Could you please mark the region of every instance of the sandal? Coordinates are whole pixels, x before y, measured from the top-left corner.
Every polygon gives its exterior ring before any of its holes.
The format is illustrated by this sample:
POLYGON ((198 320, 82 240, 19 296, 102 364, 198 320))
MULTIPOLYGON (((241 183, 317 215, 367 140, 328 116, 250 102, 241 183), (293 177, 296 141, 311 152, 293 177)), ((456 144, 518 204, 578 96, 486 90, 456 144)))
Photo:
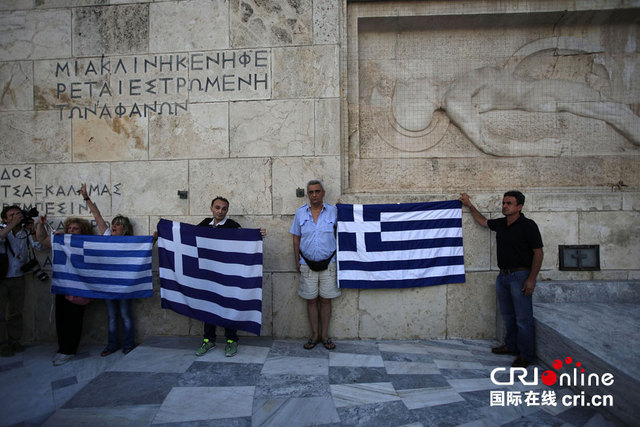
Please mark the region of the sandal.
POLYGON ((310 350, 314 348, 320 341, 314 341, 311 339, 310 339, 303 345, 304 349, 310 350))
POLYGON ((325 341, 322 342, 323 346, 328 350, 332 350, 336 348, 336 345, 332 342, 330 338, 325 341))

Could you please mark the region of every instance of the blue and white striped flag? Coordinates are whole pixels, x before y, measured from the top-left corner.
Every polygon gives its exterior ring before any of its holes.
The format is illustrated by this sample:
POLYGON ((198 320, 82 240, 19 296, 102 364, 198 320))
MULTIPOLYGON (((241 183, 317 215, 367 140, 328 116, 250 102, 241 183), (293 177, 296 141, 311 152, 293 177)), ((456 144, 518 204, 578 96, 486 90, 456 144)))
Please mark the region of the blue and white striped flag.
POLYGON ((51 293, 101 299, 121 299, 152 297, 152 258, 153 236, 105 236, 58 234, 52 236, 52 276, 51 293))
POLYGON ((218 326, 247 331, 259 335, 261 326, 262 290, 262 237, 258 229, 227 228, 198 226, 161 219, 158 224, 158 250, 161 290, 161 303, 163 308, 168 308, 178 313, 218 326))
POLYGON ((461 202, 452 201, 400 204, 360 205, 338 204, 338 253, 338 283, 340 288, 407 288, 465 282, 462 234, 462 217, 461 202))

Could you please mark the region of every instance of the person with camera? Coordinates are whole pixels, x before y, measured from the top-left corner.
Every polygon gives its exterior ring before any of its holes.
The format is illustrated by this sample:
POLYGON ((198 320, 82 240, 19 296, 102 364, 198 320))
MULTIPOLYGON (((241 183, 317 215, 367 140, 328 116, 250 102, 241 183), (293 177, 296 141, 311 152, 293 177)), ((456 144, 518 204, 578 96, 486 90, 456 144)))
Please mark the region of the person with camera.
POLYGON ((0 244, 7 260, 6 277, 0 277, 0 356, 9 357, 25 349, 20 342, 22 335, 22 315, 25 293, 25 284, 24 273, 33 270, 37 267, 37 260, 30 258, 29 244, 34 250, 43 250, 42 245, 33 238, 33 229, 34 223, 33 218, 28 215, 32 212, 26 212, 15 205, 3 207, 1 217, 4 227, 0 229, 0 244))

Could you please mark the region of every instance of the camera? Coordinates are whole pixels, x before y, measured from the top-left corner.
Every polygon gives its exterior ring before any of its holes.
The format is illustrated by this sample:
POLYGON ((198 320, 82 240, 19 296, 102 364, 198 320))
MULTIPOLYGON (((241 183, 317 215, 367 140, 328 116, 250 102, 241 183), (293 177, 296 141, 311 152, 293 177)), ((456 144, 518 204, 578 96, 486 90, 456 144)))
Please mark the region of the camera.
POLYGON ((38 217, 39 213, 37 209, 36 208, 32 208, 28 210, 21 210, 21 212, 23 216, 23 220, 21 221, 21 225, 24 226, 30 221, 34 218, 38 217))
POLYGON ((45 281, 49 279, 49 275, 42 270, 36 258, 30 260, 21 267, 21 271, 25 273, 29 272, 33 272, 35 277, 41 281, 45 281))

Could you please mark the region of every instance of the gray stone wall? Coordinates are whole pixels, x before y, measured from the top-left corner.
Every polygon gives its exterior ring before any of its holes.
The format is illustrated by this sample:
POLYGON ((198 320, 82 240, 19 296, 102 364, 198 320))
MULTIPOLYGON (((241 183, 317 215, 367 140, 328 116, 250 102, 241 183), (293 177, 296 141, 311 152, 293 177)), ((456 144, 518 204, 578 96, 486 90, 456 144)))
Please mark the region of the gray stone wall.
MULTIPOLYGON (((459 2, 399 2, 186 0, 180 1, 13 0, 0 3, 0 147, 0 203, 38 207, 56 229, 67 215, 90 217, 83 200, 75 193, 83 181, 107 220, 120 213, 133 219, 136 234, 152 233, 160 217, 194 224, 209 214, 210 199, 219 194, 231 200, 230 215, 246 227, 265 227, 263 335, 304 338, 308 333, 305 303, 296 296, 297 279, 289 230, 294 210, 306 201, 296 197, 296 189, 314 177, 325 180, 328 202, 388 203, 457 198, 460 191, 468 191, 481 212, 498 217, 501 192, 517 186, 529 196, 524 210, 539 223, 547 251, 540 279, 638 279, 640 181, 637 115, 639 102, 637 9, 628 2, 571 1, 459 2), (514 106, 512 94, 485 98, 482 119, 466 120, 454 90, 471 72, 499 66, 504 70, 483 79, 483 85, 501 89, 533 80, 578 82, 583 103, 566 110, 562 91, 552 101, 557 111, 542 111, 549 102, 514 106), (601 244, 602 271, 571 273, 558 271, 558 244, 601 244), (596 102, 617 106, 611 117, 591 112, 596 102), (544 44, 553 39, 566 43, 562 49, 544 44), (180 199, 178 191, 188 191, 188 198, 180 199)), ((493 236, 464 215, 466 284, 394 291, 347 291, 335 302, 331 334, 337 338, 493 338, 496 334, 494 278, 496 266, 493 236)), ((154 281, 154 297, 133 303, 138 339, 155 334, 200 335, 202 323, 160 309, 158 280, 154 281)), ((48 284, 29 279, 25 332, 27 340, 55 340, 48 284)), ((85 340, 106 340, 106 310, 100 302, 92 302, 86 313, 85 340)), ((40 259, 47 268, 47 253, 40 259)))

